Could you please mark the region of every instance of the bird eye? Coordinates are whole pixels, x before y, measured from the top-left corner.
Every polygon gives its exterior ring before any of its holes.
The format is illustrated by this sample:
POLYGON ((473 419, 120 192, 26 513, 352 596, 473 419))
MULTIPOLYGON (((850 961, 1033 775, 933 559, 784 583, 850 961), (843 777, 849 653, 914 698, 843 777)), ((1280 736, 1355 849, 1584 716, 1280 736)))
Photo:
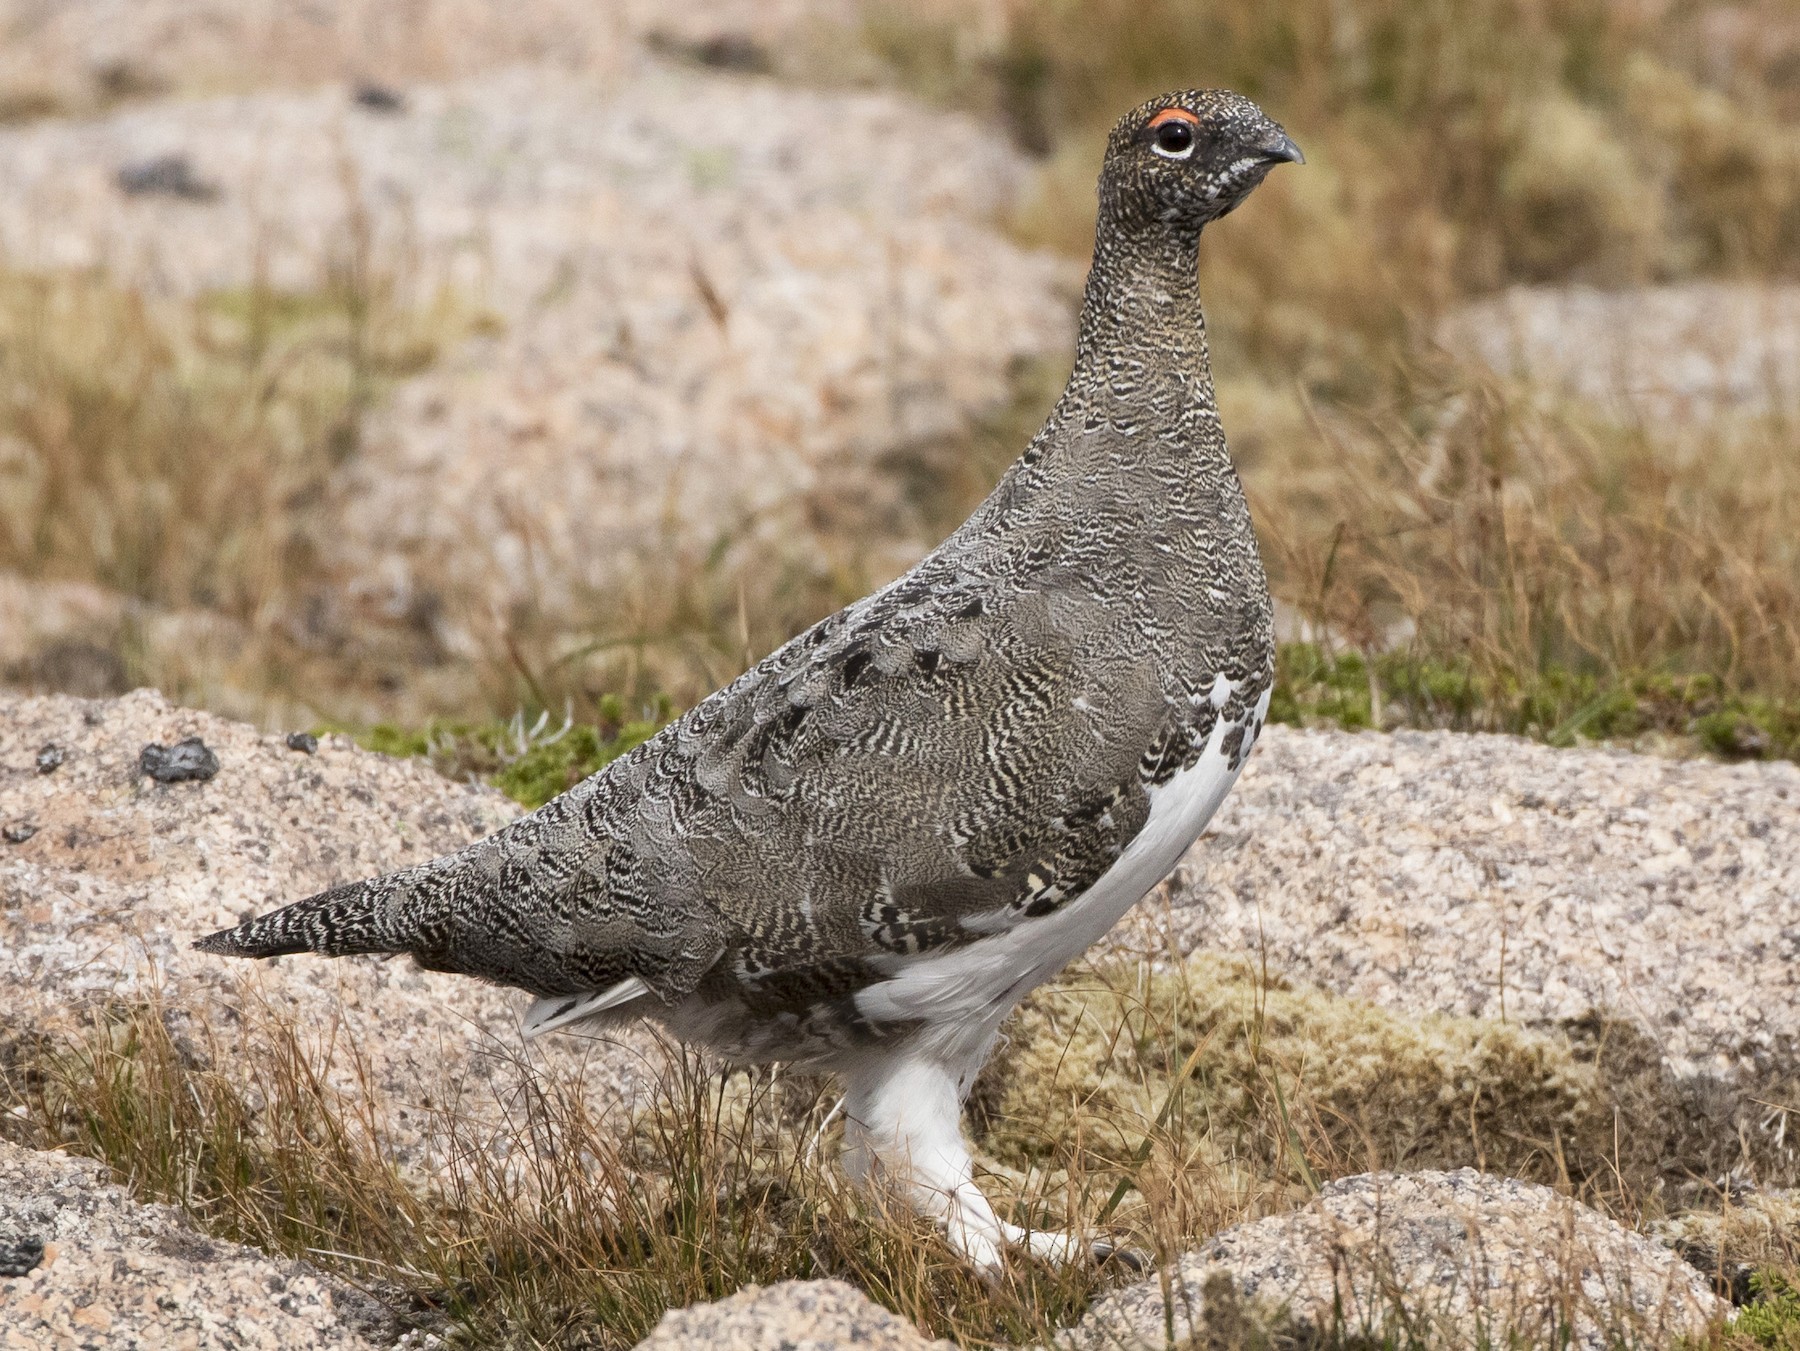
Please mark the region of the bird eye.
POLYGON ((1160 155, 1170 158, 1185 158, 1192 153, 1195 142, 1194 127, 1186 121, 1170 119, 1155 127, 1153 149, 1160 155))

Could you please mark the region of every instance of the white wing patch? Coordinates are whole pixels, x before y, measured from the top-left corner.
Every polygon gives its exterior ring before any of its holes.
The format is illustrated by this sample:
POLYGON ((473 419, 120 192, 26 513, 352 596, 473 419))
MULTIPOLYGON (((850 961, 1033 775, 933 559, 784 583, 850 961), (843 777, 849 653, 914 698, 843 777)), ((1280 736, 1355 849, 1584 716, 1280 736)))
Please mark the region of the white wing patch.
POLYGON ((635 975, 604 991, 539 999, 530 1006, 521 1020, 522 1034, 529 1040, 567 1027, 585 1019, 627 1003, 649 993, 649 987, 635 975))

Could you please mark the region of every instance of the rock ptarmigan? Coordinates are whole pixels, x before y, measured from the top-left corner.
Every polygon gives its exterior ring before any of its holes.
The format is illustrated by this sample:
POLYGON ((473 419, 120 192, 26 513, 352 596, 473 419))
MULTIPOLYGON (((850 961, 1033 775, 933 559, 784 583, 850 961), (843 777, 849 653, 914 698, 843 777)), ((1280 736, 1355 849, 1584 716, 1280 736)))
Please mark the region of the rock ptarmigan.
POLYGON ((338 887, 199 941, 200 950, 236 956, 409 954, 427 969, 467 974, 533 993, 526 1033, 647 1017, 737 1063, 785 1060, 842 1077, 849 1171, 894 1182, 974 1263, 991 1268, 1013 1243, 1060 1261, 1089 1251, 1074 1235, 1023 1231, 1000 1220, 973 1181, 960 1103, 1015 1004, 1096 941, 1176 863, 1232 786, 1265 720, 1273 674, 1271 604, 1247 508, 1216 410, 1198 289, 1197 251, 1203 227, 1237 207, 1276 163, 1303 161, 1290 137, 1245 97, 1193 90, 1157 98, 1127 114, 1111 133, 1099 181, 1098 229, 1071 379, 1046 423, 966 523, 903 577, 807 630, 648 741, 541 809, 461 852, 381 877, 338 887))

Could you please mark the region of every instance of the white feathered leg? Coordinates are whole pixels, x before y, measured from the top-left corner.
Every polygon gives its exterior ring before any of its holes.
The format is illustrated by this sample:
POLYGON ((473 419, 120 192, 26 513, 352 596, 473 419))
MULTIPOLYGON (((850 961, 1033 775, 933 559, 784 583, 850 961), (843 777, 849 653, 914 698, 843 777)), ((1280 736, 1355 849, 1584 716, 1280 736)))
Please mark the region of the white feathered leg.
POLYGON ((972 1181, 972 1162, 960 1128, 961 1093, 955 1076, 939 1064, 919 1059, 881 1060, 872 1057, 869 1063, 847 1077, 845 1169, 855 1181, 888 1183, 922 1213, 940 1221, 952 1246, 982 1269, 997 1269, 1008 1235, 987 1200, 972 1181))
POLYGON ((1028 1231, 1001 1221, 972 1179, 972 1162, 960 1125, 963 1087, 956 1073, 929 1059, 903 1058, 897 1061, 873 1059, 847 1075, 845 1171, 857 1182, 886 1181, 919 1211, 940 1221, 952 1246, 985 1272, 998 1269, 1004 1247, 1022 1245, 1040 1257, 1057 1262, 1085 1260, 1094 1250, 1074 1234, 1028 1231))

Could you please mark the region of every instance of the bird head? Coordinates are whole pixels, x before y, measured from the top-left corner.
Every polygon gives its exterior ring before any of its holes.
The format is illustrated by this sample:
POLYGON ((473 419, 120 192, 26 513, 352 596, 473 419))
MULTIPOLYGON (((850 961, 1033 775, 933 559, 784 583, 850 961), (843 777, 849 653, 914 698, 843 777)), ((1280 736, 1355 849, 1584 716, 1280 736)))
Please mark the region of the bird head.
POLYGON ((1196 229, 1236 208, 1277 163, 1304 163, 1303 154, 1282 128, 1249 99, 1228 91, 1200 90, 1171 93, 1149 101, 1128 113, 1117 123, 1109 139, 1099 187, 1102 215, 1127 228, 1162 224, 1178 229, 1196 229))

